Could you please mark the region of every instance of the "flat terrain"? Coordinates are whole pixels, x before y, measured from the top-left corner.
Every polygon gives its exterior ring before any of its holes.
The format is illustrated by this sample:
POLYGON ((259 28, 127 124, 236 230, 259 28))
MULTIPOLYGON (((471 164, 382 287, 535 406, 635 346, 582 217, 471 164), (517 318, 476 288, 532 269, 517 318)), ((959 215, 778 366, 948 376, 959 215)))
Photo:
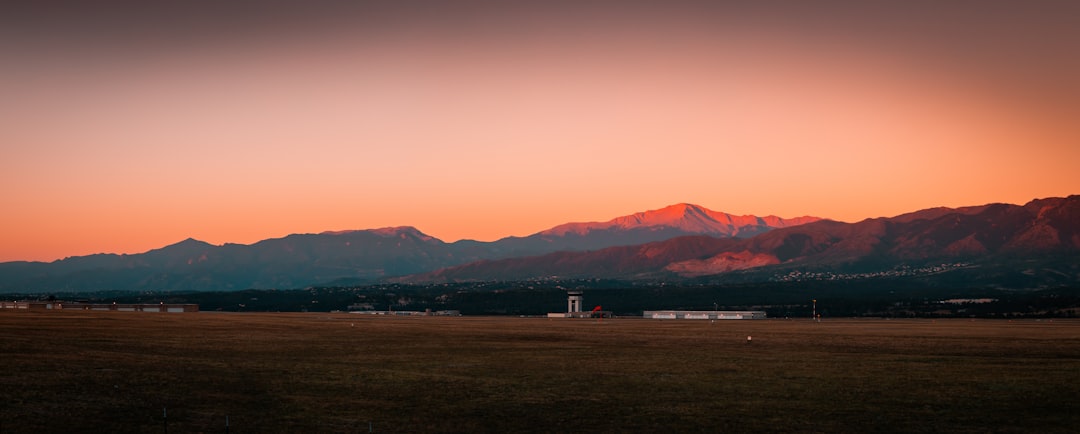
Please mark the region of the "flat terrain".
POLYGON ((638 319, 590 320, 484 317, 378 317, 341 314, 166 314, 110 312, 7 312, 0 312, 0 432, 225 432, 226 415, 231 433, 300 432, 460 432, 717 432, 722 431, 881 432, 1078 432, 1080 424, 1080 321, 930 320, 864 320, 663 321, 638 319))

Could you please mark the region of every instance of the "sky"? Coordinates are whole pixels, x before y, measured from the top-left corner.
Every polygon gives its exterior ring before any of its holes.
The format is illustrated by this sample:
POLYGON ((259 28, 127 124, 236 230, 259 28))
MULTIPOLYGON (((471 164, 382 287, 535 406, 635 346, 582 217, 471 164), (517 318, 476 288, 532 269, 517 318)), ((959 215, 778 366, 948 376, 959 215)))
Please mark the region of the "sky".
POLYGON ((2 6, 0 25, 0 261, 45 261, 96 253, 140 253, 191 237, 215 244, 252 242, 291 234, 410 225, 445 241, 525 236, 565 222, 598 221, 684 202, 738 215, 816 216, 851 222, 939 206, 952 207, 1080 194, 1080 2, 1070 1, 710 1, 621 2, 347 1, 151 2, 105 0, 42 2, 2 6))

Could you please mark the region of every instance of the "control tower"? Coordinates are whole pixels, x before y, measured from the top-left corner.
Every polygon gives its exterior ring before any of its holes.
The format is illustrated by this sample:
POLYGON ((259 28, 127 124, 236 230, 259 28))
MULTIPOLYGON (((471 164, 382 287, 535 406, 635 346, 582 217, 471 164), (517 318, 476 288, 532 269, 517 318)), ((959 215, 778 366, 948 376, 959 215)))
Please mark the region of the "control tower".
POLYGON ((582 312, 583 298, 583 291, 568 291, 568 313, 578 313, 582 312))

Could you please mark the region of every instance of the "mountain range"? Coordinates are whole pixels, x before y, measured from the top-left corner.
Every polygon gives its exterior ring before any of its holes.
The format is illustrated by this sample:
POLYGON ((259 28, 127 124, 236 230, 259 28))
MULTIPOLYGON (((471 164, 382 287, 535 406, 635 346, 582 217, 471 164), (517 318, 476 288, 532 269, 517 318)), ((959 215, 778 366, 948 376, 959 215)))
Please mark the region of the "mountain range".
POLYGON ((608 278, 665 280, 753 272, 773 276, 811 271, 827 272, 827 276, 848 276, 930 265, 928 273, 957 268, 975 268, 984 281, 991 283, 1003 273, 1019 273, 1039 277, 1028 281, 1059 284, 1080 282, 1080 196, 1035 200, 1023 205, 996 204, 959 208, 934 208, 887 218, 869 219, 852 224, 825 220, 772 230, 749 238, 720 238, 705 236, 688 236, 639 245, 614 247, 588 252, 557 252, 538 256, 474 262, 402 279, 407 282, 432 282, 486 280, 518 280, 542 278, 608 278))
POLYGON ((411 227, 402 227, 292 235, 248 244, 215 245, 192 239, 140 254, 100 254, 68 258, 52 262, 0 262, 0 293, 25 293, 117 290, 223 291, 249 289, 281 289, 390 282, 423 284, 472 281, 593 278, 665 281, 703 279, 765 280, 791 277, 844 278, 916 269, 957 285, 1017 282, 1017 286, 1080 284, 1080 196, 1034 200, 1024 205, 994 204, 957 208, 933 208, 891 217, 845 223, 812 217, 736 216, 689 204, 679 204, 599 222, 562 224, 526 237, 507 237, 490 243, 468 240, 446 243, 411 227))
POLYGON ((67 258, 49 263, 20 261, 0 263, 0 292, 85 291, 110 290, 219 290, 298 288, 312 285, 372 283, 387 277, 423 273, 476 261, 540 255, 562 251, 588 251, 618 246, 637 245, 691 235, 728 238, 747 237, 820 220, 815 217, 782 218, 774 216, 736 216, 689 204, 676 205, 616 218, 606 222, 568 223, 525 237, 508 237, 492 242, 465 240, 447 244, 412 227, 402 227, 289 235, 282 238, 264 240, 250 245, 228 244, 218 246, 192 239, 139 254, 99 254, 67 258))

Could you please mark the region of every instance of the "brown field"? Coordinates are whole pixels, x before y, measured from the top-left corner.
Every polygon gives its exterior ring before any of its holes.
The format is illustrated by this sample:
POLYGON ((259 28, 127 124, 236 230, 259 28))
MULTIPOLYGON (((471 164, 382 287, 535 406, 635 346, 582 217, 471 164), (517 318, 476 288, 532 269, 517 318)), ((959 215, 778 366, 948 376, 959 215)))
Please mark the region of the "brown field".
POLYGON ((227 415, 232 433, 299 432, 415 432, 791 432, 1078 432, 1080 419, 1080 321, 857 320, 665 321, 635 319, 593 320, 502 318, 373 317, 342 314, 167 314, 103 312, 0 312, 0 432, 224 432, 227 415))

